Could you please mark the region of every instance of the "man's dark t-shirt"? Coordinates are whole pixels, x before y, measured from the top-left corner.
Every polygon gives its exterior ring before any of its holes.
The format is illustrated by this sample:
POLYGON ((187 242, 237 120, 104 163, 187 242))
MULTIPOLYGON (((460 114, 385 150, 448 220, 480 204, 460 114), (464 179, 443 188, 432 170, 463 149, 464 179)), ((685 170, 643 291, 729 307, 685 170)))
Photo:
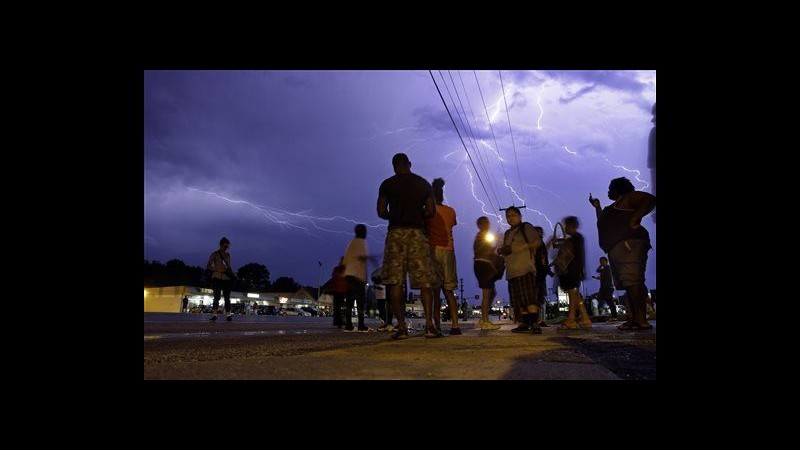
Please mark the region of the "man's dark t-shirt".
POLYGON ((414 173, 395 175, 383 181, 379 189, 379 196, 384 197, 388 200, 389 228, 400 227, 424 229, 425 223, 423 209, 428 198, 432 196, 432 186, 423 178, 414 173))
POLYGON ((607 266, 602 266, 597 269, 597 271, 600 275, 599 274, 600 282, 600 290, 614 290, 613 282, 611 273, 610 266, 606 265, 607 266))

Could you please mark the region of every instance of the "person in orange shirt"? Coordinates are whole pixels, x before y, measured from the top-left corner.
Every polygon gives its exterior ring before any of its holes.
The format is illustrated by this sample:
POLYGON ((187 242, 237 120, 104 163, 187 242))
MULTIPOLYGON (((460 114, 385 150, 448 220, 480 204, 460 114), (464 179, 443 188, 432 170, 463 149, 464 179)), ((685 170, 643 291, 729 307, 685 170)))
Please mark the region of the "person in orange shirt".
POLYGON ((436 202, 436 216, 426 219, 425 232, 429 242, 434 267, 438 276, 438 282, 433 286, 434 298, 434 305, 433 309, 436 328, 426 333, 426 337, 441 337, 440 322, 441 300, 439 296, 439 290, 443 291, 447 301, 452 323, 450 335, 461 335, 458 319, 458 306, 453 291, 458 285, 453 235, 452 230, 457 223, 455 210, 451 207, 443 204, 443 188, 446 182, 441 178, 435 178, 432 183, 434 198, 436 202))

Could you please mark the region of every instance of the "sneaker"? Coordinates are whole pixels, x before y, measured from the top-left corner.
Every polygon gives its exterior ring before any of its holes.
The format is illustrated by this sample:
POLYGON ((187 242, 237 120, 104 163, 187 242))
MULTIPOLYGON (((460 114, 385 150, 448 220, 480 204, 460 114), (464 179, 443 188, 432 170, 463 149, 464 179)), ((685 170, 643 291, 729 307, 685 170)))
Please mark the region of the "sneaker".
POLYGON ((489 321, 485 322, 481 322, 480 325, 480 329, 486 331, 488 331, 497 330, 501 328, 501 326, 497 324, 495 324, 489 321))
POLYGON ((453 335, 462 335, 460 328, 451 328, 450 333, 448 334, 453 335))
POLYGON ((511 330, 512 333, 523 333, 530 332, 532 328, 528 325, 523 323, 520 323, 517 327, 511 330))
POLYGON ((216 315, 212 315, 210 319, 209 320, 209 321, 214 322, 217 320, 217 316, 216 315))
POLYGON ((372 328, 365 326, 359 326, 357 331, 360 332, 367 332, 374 331, 372 328))

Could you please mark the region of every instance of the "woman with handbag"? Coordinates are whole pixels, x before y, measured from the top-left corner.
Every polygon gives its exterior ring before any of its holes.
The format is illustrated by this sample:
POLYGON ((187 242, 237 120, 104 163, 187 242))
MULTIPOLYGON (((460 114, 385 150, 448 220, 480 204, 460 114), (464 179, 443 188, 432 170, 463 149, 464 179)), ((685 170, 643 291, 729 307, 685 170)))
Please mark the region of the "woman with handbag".
POLYGON ((585 270, 585 241, 582 235, 577 230, 579 226, 578 217, 570 216, 563 219, 565 233, 570 236, 558 246, 558 253, 553 263, 560 287, 568 294, 569 302, 567 320, 560 325, 560 329, 577 329, 580 324, 580 328, 591 328, 592 324, 582 297, 579 290, 580 284, 586 279, 585 270), (581 319, 580 323, 576 322, 576 316, 580 312, 581 319))

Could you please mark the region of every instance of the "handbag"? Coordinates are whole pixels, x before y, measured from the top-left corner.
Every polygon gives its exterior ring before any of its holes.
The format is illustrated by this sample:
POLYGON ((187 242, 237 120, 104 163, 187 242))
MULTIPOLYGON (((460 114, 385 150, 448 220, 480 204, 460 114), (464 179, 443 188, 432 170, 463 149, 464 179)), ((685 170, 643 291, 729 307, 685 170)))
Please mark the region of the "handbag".
POLYGON ((565 242, 560 245, 557 257, 553 263, 555 269, 556 275, 561 276, 567 275, 569 273, 568 269, 569 265, 575 257, 573 246, 568 244, 565 239, 565 242))
POLYGON ((559 222, 557 222, 554 227, 552 246, 555 250, 559 248, 566 242, 566 234, 563 225, 559 222), (557 230, 560 225, 562 232, 562 238, 557 238, 557 230))

